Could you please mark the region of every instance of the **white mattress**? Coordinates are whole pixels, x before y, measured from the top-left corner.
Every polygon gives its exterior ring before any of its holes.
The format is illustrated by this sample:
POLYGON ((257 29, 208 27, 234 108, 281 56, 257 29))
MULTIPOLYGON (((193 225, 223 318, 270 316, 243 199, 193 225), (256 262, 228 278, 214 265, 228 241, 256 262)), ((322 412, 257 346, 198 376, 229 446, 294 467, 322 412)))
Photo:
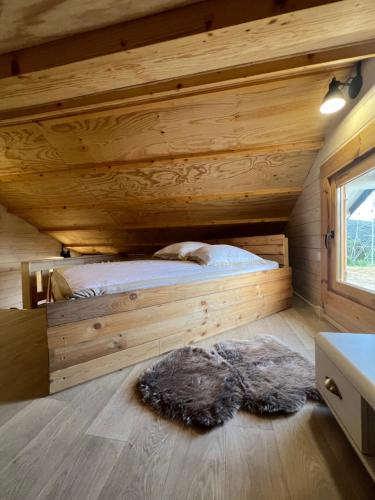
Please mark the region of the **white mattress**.
POLYGON ((54 270, 52 277, 52 290, 55 300, 59 300, 71 298, 81 298, 106 294, 119 293, 138 289, 155 287, 213 279, 231 275, 275 269, 279 267, 277 262, 262 259, 258 264, 241 264, 226 266, 203 266, 194 262, 188 261, 154 260, 141 260, 87 264, 67 267, 54 270))

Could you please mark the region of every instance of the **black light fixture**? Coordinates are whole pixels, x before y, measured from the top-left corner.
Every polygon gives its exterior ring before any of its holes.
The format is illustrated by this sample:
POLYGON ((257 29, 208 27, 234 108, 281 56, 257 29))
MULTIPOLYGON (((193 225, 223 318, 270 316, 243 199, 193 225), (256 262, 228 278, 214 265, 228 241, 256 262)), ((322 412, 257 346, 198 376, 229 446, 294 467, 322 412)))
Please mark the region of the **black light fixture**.
POLYGON ((61 248, 60 256, 64 258, 69 258, 71 257, 70 250, 64 247, 66 246, 62 245, 61 248))
POLYGON ((345 106, 346 101, 341 88, 348 87, 348 95, 353 99, 357 97, 362 87, 363 81, 361 73, 361 62, 359 61, 356 66, 356 75, 349 78, 346 82, 342 82, 333 78, 329 85, 329 89, 320 107, 320 112, 323 114, 329 114, 337 112, 345 106))

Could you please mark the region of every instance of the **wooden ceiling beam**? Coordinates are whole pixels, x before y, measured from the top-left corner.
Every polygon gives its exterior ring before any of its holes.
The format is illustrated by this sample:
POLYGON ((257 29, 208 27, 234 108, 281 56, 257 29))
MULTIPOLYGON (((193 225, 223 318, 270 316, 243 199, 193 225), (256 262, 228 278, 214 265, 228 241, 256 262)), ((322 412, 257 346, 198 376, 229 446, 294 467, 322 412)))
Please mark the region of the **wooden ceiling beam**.
POLYGON ((230 27, 138 48, 115 54, 102 56, 57 67, 0 80, 0 118, 26 116, 36 108, 50 105, 60 108, 64 102, 67 106, 85 103, 85 99, 94 94, 103 102, 113 99, 120 91, 123 97, 136 96, 211 83, 242 77, 342 60, 349 56, 359 58, 370 57, 375 54, 375 37, 373 27, 373 20, 375 16, 375 3, 371 0, 341 0, 339 9, 334 3, 266 19, 262 19, 230 27))
POLYGON ((0 78, 4 78, 46 69, 100 56, 121 52, 132 49, 165 41, 221 28, 319 5, 331 3, 338 0, 299 0, 296 4, 295 0, 285 0, 278 2, 271 0, 264 0, 260 2, 250 2, 246 0, 205 0, 194 4, 181 7, 145 17, 76 34, 11 52, 0 54, 0 78))
POLYGON ((237 202, 246 201, 253 202, 269 199, 271 203, 275 199, 297 199, 302 191, 302 187, 282 187, 278 188, 269 188, 243 192, 205 194, 201 194, 182 196, 164 196, 151 198, 147 197, 137 196, 130 197, 121 200, 117 203, 112 202, 90 203, 81 203, 79 199, 74 203, 70 203, 65 205, 61 203, 51 204, 43 204, 43 208, 39 208, 41 204, 26 206, 12 205, 7 202, 7 209, 9 213, 23 217, 33 213, 42 213, 49 209, 55 209, 64 211, 71 209, 89 209, 98 210, 131 209, 141 211, 145 209, 154 207, 160 209, 160 207, 186 206, 186 208, 195 203, 226 202, 230 201, 237 202))
MULTIPOLYGON (((140 211, 154 207, 160 210, 167 207, 171 208, 176 205, 180 207, 184 207, 188 210, 191 205, 199 203, 204 206, 205 203, 235 202, 239 203, 243 201, 255 203, 265 200, 296 199, 302 191, 302 187, 283 187, 260 189, 249 191, 233 191, 233 193, 204 193, 192 194, 185 196, 155 196, 154 198, 138 196, 137 195, 124 197, 117 201, 106 200, 104 195, 102 200, 91 202, 87 201, 86 203, 79 199, 80 194, 77 192, 75 197, 67 199, 61 192, 61 199, 56 198, 57 195, 49 199, 39 192, 32 197, 16 186, 10 185, 12 195, 10 198, 6 192, 2 193, 0 188, 0 203, 4 203, 9 212, 15 215, 26 216, 28 212, 37 211, 42 207, 42 211, 55 210, 85 209, 110 210, 132 209, 140 211)), ((93 199, 90 194, 89 199, 93 199)), ((82 194, 85 189, 83 186, 82 194)))
POLYGON ((120 108, 135 112, 142 111, 167 102, 176 101, 187 97, 202 96, 217 92, 228 90, 234 90, 270 82, 277 83, 287 79, 291 79, 308 75, 322 75, 323 79, 328 70, 333 73, 342 70, 351 70, 358 59, 363 59, 370 56, 359 57, 356 48, 347 50, 346 58, 336 61, 329 60, 309 66, 305 64, 291 68, 247 76, 240 70, 241 74, 228 80, 192 85, 183 87, 173 86, 171 90, 153 91, 140 94, 137 88, 134 94, 127 89, 115 91, 112 95, 108 92, 104 101, 102 94, 87 95, 84 99, 77 99, 35 106, 26 113, 12 110, 0 112, 0 128, 15 125, 35 123, 39 120, 48 119, 73 117, 80 113, 84 113, 102 111, 106 112, 120 108))
POLYGON ((220 218, 218 215, 217 218, 210 220, 191 220, 179 221, 168 224, 150 221, 138 222, 120 225, 106 226, 100 226, 96 225, 88 226, 59 227, 38 229, 40 233, 53 234, 56 238, 57 233, 62 233, 76 231, 97 230, 101 231, 111 229, 114 231, 118 230, 141 229, 168 228, 180 228, 193 227, 198 228, 208 226, 250 224, 258 223, 281 222, 288 222, 288 216, 278 217, 246 217, 233 219, 226 217, 220 218))

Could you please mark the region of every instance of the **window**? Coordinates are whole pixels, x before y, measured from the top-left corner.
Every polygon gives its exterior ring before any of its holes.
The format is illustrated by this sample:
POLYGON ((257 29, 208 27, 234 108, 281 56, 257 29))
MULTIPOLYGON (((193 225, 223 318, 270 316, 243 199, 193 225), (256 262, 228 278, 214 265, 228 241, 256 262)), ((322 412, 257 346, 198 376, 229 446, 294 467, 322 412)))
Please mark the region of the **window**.
POLYGON ((330 229, 325 239, 328 249, 329 289, 372 307, 375 301, 375 155, 371 155, 363 160, 349 166, 335 175, 330 180, 330 208, 329 223, 330 229))
POLYGON ((338 203, 337 226, 341 242, 338 255, 338 281, 375 292, 375 167, 369 171, 339 186, 337 196, 338 203))

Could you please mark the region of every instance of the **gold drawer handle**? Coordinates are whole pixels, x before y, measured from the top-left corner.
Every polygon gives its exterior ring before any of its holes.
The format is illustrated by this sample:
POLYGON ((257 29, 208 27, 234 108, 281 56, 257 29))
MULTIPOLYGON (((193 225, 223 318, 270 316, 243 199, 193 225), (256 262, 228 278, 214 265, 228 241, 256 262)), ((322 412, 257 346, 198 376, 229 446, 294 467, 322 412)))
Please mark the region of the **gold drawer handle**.
POLYGON ((340 391, 334 380, 331 378, 326 376, 325 379, 325 386, 327 390, 341 399, 342 399, 342 396, 340 391))

